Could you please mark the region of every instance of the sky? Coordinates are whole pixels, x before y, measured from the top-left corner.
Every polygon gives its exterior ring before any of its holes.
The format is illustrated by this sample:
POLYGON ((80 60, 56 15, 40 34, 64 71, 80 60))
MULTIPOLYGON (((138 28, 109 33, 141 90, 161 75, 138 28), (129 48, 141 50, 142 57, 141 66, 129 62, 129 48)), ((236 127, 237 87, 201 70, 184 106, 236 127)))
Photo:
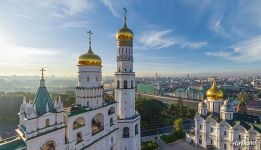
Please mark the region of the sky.
POLYGON ((157 73, 163 76, 168 75, 218 73, 261 72, 261 1, 237 0, 221 0, 217 1, 213 0, 165 0, 163 1, 155 0, 44 0, 38 1, 34 0, 1 0, 0 9, 0 76, 5 75, 40 75, 39 68, 44 67, 47 71, 47 75, 64 76, 77 76, 77 60, 79 56, 87 51, 88 45, 88 36, 86 32, 90 30, 94 33, 92 37, 92 45, 93 51, 101 57, 103 61, 103 76, 113 76, 116 69, 116 43, 115 34, 123 25, 123 7, 127 8, 127 25, 135 33, 134 42, 134 68, 137 76, 153 76, 157 73))

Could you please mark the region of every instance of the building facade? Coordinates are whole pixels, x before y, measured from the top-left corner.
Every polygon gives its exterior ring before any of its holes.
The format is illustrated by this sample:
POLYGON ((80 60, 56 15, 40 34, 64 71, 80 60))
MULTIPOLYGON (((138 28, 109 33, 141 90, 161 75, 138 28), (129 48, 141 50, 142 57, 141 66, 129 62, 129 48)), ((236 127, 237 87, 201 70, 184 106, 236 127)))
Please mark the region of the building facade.
POLYGON ((214 80, 212 87, 206 92, 207 99, 206 99, 198 104, 198 111, 194 118, 195 122, 194 129, 186 133, 186 141, 194 143, 200 147, 208 149, 231 150, 260 150, 261 148, 260 142, 261 136, 261 127, 260 118, 256 116, 248 115, 246 109, 245 104, 243 109, 239 103, 240 109, 235 110, 234 103, 230 100, 224 100, 223 96, 223 92, 218 88, 216 83, 214 80))
POLYGON ((25 97, 20 108, 19 117, 20 121, 16 131, 18 136, 0 142, 0 150, 18 149, 39 150, 102 150, 141 150, 140 135, 140 117, 138 113, 135 109, 135 74, 133 71, 133 41, 134 35, 131 30, 127 27, 126 18, 126 14, 124 17, 124 26, 116 33, 117 47, 117 69, 115 73, 115 80, 117 84, 115 91, 115 101, 105 101, 103 98, 104 89, 102 83, 102 61, 100 57, 93 52, 91 45, 91 33, 89 30, 89 47, 88 52, 78 57, 78 83, 75 89, 75 96, 76 102, 72 107, 64 108, 61 97, 54 101, 48 92, 43 74, 44 69, 42 69, 42 77, 40 81, 40 85, 33 103, 27 102, 25 97))

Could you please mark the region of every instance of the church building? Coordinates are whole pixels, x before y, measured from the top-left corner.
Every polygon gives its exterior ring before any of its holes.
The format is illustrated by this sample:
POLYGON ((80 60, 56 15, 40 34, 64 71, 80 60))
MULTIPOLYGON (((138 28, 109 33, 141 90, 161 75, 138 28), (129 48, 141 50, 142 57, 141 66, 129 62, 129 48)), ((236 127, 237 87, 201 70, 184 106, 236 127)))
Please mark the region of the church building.
POLYGON ((206 91, 206 99, 198 104, 198 111, 194 118, 194 122, 195 126, 191 131, 186 133, 186 141, 193 143, 202 148, 208 149, 229 150, 261 150, 261 126, 260 117, 247 114, 247 110, 245 102, 241 101, 236 108, 233 103, 230 99, 224 100, 224 96, 222 91, 218 87, 216 82, 214 80, 212 87, 206 91))
POLYGON ((133 42, 134 34, 127 26, 126 12, 125 14, 123 27, 117 32, 116 37, 117 42, 116 47, 117 65, 115 75, 115 81, 117 84, 114 93, 115 101, 106 101, 103 99, 102 70, 102 59, 94 53, 91 44, 91 33, 89 30, 89 47, 86 53, 79 56, 77 67, 78 67, 78 83, 75 89, 75 95, 76 103, 72 106, 64 108, 63 103, 61 98, 53 99, 47 89, 44 76, 44 69, 41 69, 42 73, 42 77, 35 97, 32 103, 24 98, 19 111, 19 124, 16 130, 17 136, 1 141, 0 142, 0 149, 3 150, 141 150, 140 135, 140 115, 135 109, 135 73, 133 67, 133 42))

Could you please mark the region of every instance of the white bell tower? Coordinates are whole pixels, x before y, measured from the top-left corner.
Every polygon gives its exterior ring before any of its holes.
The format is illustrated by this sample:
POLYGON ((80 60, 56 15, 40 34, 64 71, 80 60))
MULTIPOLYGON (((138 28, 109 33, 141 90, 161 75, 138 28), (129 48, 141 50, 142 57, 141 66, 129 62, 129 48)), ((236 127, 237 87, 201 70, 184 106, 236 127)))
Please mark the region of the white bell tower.
POLYGON ((126 15, 127 11, 124 7, 125 16, 124 14, 124 26, 118 31, 116 35, 117 43, 117 70, 115 73, 115 81, 116 85, 115 94, 115 98, 118 103, 118 111, 119 136, 119 144, 118 146, 120 150, 141 150, 140 143, 140 118, 139 114, 135 111, 135 72, 133 72, 133 38, 134 36, 132 31, 127 27, 126 20, 126 15))

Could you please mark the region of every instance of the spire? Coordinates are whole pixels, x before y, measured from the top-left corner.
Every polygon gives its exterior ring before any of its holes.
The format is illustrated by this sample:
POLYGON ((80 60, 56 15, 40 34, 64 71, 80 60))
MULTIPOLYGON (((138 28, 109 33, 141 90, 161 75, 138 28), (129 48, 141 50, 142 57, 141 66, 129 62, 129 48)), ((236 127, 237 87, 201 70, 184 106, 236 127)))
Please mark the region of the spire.
POLYGON ((91 46, 91 35, 93 34, 90 30, 87 32, 89 35, 89 47, 88 54, 93 54, 91 46))
POLYGON ((127 19, 126 17, 127 13, 127 9, 125 8, 123 8, 124 14, 124 27, 127 27, 127 23, 126 25, 127 19))

